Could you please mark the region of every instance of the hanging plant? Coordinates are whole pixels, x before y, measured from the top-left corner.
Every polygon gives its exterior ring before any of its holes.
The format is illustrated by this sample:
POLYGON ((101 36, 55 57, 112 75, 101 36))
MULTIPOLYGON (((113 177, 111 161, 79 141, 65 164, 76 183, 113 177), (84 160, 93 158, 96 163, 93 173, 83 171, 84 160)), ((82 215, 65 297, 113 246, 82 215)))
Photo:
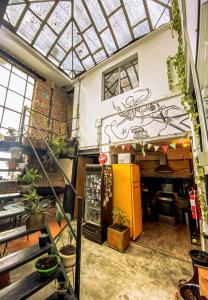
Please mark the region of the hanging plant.
MULTIPOLYGON (((194 127, 194 133, 197 139, 199 136, 200 125, 198 122, 198 114, 197 110, 196 101, 195 101, 189 97, 186 75, 186 63, 184 49, 182 27, 181 22, 180 11, 179 7, 178 0, 172 0, 172 13, 173 17, 172 28, 172 34, 174 34, 174 30, 178 35, 178 47, 177 52, 174 56, 168 57, 167 62, 167 72, 170 91, 173 89, 173 83, 171 75, 172 70, 171 69, 174 65, 178 77, 180 90, 182 95, 181 102, 185 110, 190 117, 193 123, 194 127)), ((196 183, 200 193, 199 197, 202 214, 204 223, 208 225, 208 209, 207 202, 205 194, 204 179, 204 168, 199 165, 198 157, 196 160, 196 166, 197 174, 196 183)))

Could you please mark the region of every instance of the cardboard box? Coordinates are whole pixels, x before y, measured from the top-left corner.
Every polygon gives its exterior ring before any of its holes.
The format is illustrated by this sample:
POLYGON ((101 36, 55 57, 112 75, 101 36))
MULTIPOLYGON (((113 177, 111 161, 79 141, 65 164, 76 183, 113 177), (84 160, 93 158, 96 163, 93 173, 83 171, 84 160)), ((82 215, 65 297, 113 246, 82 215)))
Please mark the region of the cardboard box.
POLYGON ((122 154, 118 154, 118 163, 120 164, 125 163, 123 164, 127 163, 125 164, 135 163, 135 156, 133 154, 129 153, 120 153, 122 154))

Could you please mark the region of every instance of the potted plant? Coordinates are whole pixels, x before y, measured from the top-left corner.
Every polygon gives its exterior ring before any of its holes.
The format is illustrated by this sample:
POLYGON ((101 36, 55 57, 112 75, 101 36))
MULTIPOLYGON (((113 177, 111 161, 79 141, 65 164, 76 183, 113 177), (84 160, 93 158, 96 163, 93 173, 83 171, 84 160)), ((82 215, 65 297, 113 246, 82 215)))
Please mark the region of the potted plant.
POLYGON ((11 154, 11 159, 16 160, 20 160, 21 158, 22 152, 22 148, 18 147, 11 147, 9 150, 11 154))
POLYGON ((36 270, 40 273, 41 276, 45 277, 49 277, 55 273, 60 263, 60 257, 57 255, 52 254, 44 257, 42 257, 36 260, 35 265, 34 265, 36 270))
POLYGON ((21 192, 24 194, 29 192, 34 187, 34 183, 36 180, 41 178, 41 175, 38 174, 38 169, 36 169, 30 168, 32 169, 23 170, 23 174, 17 176, 17 180, 21 185, 21 192))
POLYGON ((44 227, 45 225, 47 209, 51 204, 50 197, 45 198, 37 194, 36 189, 32 188, 34 189, 30 190, 28 194, 24 194, 23 197, 24 207, 25 211, 23 216, 23 220, 25 221, 27 230, 39 229, 44 227))
POLYGON ((124 224, 126 224, 126 223, 130 224, 130 223, 122 209, 118 208, 114 208, 113 213, 113 217, 116 222, 108 228, 107 235, 107 245, 111 247, 122 252, 123 252, 127 249, 130 244, 130 228, 124 224))
POLYGON ((12 127, 8 127, 7 130, 7 134, 9 134, 4 136, 4 141, 11 142, 15 142, 17 137, 16 135, 17 131, 12 127))
MULTIPOLYGON (((59 248, 58 252, 67 273, 73 272, 73 267, 74 267, 76 263, 76 246, 72 244, 73 240, 73 236, 71 231, 70 228, 68 228, 67 233, 67 238, 65 239, 64 240, 63 233, 60 235, 59 239, 61 238, 62 245, 59 248)), ((56 218, 59 225, 61 228, 61 223, 64 218, 64 217, 60 209, 58 209, 56 214, 56 218)), ((71 217, 70 214, 67 213, 66 215, 69 221, 71 221, 71 217)))

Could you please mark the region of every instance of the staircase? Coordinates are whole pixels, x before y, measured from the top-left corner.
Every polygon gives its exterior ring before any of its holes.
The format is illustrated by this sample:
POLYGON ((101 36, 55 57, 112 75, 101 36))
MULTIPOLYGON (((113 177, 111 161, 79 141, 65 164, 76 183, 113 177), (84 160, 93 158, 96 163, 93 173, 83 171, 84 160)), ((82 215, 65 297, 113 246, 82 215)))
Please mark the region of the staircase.
MULTIPOLYGON (((55 191, 47 173, 35 148, 30 138, 28 138, 31 147, 39 163, 51 189, 57 205, 61 211, 65 219, 66 224, 65 227, 68 227, 76 241, 76 254, 75 277, 75 284, 73 289, 71 282, 70 283, 62 263, 60 265, 55 273, 48 277, 43 277, 36 271, 34 271, 25 277, 15 282, 0 290, 0 300, 7 300, 9 299, 14 300, 26 299, 55 280, 62 282, 64 281, 68 283, 68 288, 65 294, 60 297, 57 292, 52 293, 47 299, 55 300, 56 299, 80 299, 80 267, 81 245, 82 208, 82 198, 78 196, 67 176, 62 169, 46 140, 42 138, 51 154, 55 164, 56 164, 67 181, 71 186, 77 198, 78 202, 77 232, 76 235, 64 211, 61 203, 55 191)), ((46 225, 42 228, 30 231, 26 230, 26 226, 21 226, 10 230, 4 231, 0 233, 0 245, 5 245, 3 253, 5 253, 8 243, 23 237, 28 236, 34 232, 47 233, 49 237, 49 241, 46 246, 40 248, 39 244, 35 244, 30 247, 24 249, 0 258, 0 276, 16 269, 16 268, 23 267, 27 263, 47 253, 50 253, 51 245, 55 246, 55 252, 58 253, 54 240, 58 239, 63 229, 59 232, 55 238, 52 237, 49 226, 46 225)), ((41 133, 34 121, 35 126, 41 136, 41 133)), ((20 142, 21 144, 23 133, 22 132, 20 142)), ((26 108, 25 113, 26 115, 26 108)), ((24 124, 24 117, 23 122, 24 124)))

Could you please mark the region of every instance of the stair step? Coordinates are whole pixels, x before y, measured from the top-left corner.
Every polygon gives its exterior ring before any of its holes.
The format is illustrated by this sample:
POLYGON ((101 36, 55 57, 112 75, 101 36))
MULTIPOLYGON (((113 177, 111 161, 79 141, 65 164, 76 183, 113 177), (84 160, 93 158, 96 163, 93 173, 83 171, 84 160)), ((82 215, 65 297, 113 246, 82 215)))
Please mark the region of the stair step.
POLYGON ((0 291, 0 299, 3 300, 13 299, 18 300, 22 300, 27 298, 32 295, 51 282, 57 278, 62 272, 60 268, 57 268, 56 272, 52 275, 49 277, 42 277, 38 272, 34 272, 22 279, 17 281, 16 282, 1 290, 0 291))
POLYGON ((9 242, 18 238, 34 233, 38 231, 41 231, 43 228, 32 230, 28 230, 27 231, 26 226, 22 226, 20 227, 19 227, 5 231, 0 233, 0 244, 9 242))
POLYGON ((50 249, 51 245, 49 242, 45 247, 40 248, 39 245, 40 244, 36 244, 31 247, 29 247, 14 253, 12 253, 0 259, 0 275, 6 272, 13 270, 22 265, 40 256, 45 253, 50 249))
POLYGON ((65 295, 61 295, 57 292, 54 293, 45 299, 46 300, 60 300, 58 299, 67 300, 74 300, 78 298, 74 297, 71 295, 67 293, 65 295))

